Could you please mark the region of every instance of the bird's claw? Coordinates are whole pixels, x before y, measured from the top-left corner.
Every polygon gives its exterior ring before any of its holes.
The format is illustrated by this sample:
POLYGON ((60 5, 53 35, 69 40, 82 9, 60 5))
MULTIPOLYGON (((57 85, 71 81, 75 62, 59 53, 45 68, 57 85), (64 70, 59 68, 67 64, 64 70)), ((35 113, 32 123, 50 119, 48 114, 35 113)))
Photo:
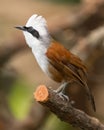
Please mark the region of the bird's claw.
POLYGON ((63 98, 62 99, 68 102, 69 102, 69 97, 62 92, 58 92, 56 91, 54 92, 58 93, 59 96, 63 98))
POLYGON ((61 92, 58 94, 64 99, 62 100, 67 100, 65 101, 69 102, 69 97, 61 92))
POLYGON ((70 98, 61 91, 59 93, 57 90, 53 90, 57 93, 58 93, 59 96, 62 97, 63 101, 69 102, 70 100, 71 105, 74 105, 75 103, 75 101, 68 99, 70 98))

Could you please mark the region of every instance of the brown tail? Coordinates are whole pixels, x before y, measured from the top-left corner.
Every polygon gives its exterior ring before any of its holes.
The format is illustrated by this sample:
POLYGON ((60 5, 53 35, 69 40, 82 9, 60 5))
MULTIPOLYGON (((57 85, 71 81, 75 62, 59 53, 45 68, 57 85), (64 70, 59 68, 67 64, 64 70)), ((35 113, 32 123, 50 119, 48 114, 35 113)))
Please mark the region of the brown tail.
POLYGON ((85 87, 88 98, 90 100, 93 110, 96 111, 95 101, 94 100, 94 96, 93 96, 91 91, 87 84, 86 83, 85 87))

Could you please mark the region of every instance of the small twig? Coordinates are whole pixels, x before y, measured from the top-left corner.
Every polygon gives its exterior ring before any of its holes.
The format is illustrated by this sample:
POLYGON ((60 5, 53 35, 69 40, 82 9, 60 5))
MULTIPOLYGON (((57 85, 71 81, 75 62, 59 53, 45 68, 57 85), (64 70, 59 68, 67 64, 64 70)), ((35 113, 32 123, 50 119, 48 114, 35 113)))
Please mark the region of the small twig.
POLYGON ((71 101, 67 101, 64 97, 54 91, 50 88, 45 87, 47 86, 41 85, 37 88, 37 89, 34 94, 34 96, 37 101, 44 106, 48 107, 50 110, 51 111, 58 116, 61 120, 66 122, 72 125, 73 126, 78 127, 85 130, 104 130, 104 125, 100 123, 100 121, 94 117, 92 117, 88 115, 84 112, 73 107, 71 101))

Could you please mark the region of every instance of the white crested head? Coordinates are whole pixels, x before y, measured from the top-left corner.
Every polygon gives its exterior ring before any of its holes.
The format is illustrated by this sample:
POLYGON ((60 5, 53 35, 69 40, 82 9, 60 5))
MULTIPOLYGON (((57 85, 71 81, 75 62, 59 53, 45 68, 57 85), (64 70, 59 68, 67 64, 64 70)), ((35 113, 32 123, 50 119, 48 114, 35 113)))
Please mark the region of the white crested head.
POLYGON ((32 50, 33 54, 35 57, 38 63, 42 69, 43 71, 47 73, 48 72, 47 67, 48 69, 48 63, 47 56, 45 54, 50 44, 50 36, 47 28, 47 24, 45 19, 41 16, 39 16, 36 14, 35 14, 31 16, 27 22, 25 26, 19 26, 15 28, 22 30, 24 34, 26 41, 28 45, 32 50))
POLYGON ((43 26, 47 26, 46 20, 41 16, 40 16, 36 14, 35 14, 31 16, 28 20, 26 24, 27 27, 31 26, 35 28, 35 29, 42 26, 43 28, 43 26))
POLYGON ((45 18, 43 18, 43 17, 36 14, 35 14, 31 16, 28 20, 25 26, 24 25, 25 30, 24 28, 23 32, 25 36, 26 41, 30 48, 31 46, 32 50, 33 48, 42 47, 40 46, 48 47, 50 43, 50 38, 49 33, 47 28, 47 24, 45 18))
POLYGON ((46 56, 45 54, 50 44, 50 36, 47 28, 47 24, 45 19, 41 16, 39 16, 37 14, 33 15, 32 15, 27 22, 25 26, 19 26, 15 28, 22 30, 26 40, 26 42, 28 45, 32 50, 33 54, 35 57, 38 63, 44 72, 47 72, 48 61, 46 56))

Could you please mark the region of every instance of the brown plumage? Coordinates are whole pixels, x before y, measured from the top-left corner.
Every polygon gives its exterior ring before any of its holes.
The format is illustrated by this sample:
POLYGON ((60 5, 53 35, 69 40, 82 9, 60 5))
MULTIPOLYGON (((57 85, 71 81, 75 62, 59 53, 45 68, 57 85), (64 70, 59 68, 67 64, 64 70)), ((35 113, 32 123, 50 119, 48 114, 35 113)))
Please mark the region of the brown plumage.
POLYGON ((86 92, 91 103, 94 110, 94 111, 96 110, 95 105, 94 99, 90 90, 88 87, 86 81, 87 83, 87 70, 81 59, 70 52, 62 45, 58 43, 55 42, 51 44, 48 49, 46 53, 47 58, 48 57, 50 65, 49 66, 49 70, 51 74, 51 76, 55 81, 60 82, 76 82, 81 84, 81 86, 83 86, 86 91, 86 92))

